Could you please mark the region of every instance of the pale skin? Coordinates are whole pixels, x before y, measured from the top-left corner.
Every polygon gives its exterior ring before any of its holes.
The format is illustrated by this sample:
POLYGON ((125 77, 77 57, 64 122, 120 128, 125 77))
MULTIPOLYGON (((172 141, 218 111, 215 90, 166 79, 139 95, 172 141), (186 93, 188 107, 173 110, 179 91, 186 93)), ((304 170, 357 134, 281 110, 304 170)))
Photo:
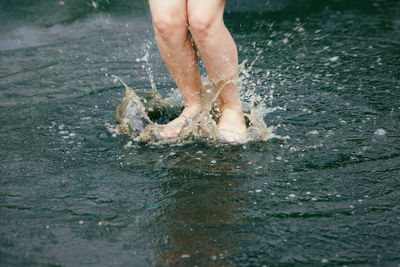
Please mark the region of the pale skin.
POLYGON ((202 86, 198 65, 197 47, 206 68, 209 80, 218 87, 224 84, 220 93, 219 98, 221 113, 218 123, 218 128, 220 132, 227 141, 233 142, 245 135, 247 131, 242 110, 242 105, 239 98, 237 82, 238 68, 238 59, 236 45, 223 21, 223 14, 226 0, 149 0, 153 21, 156 39, 161 56, 185 100, 185 107, 179 117, 170 122, 165 126, 160 134, 164 138, 174 137, 178 135, 185 121, 200 110, 200 90, 202 86))

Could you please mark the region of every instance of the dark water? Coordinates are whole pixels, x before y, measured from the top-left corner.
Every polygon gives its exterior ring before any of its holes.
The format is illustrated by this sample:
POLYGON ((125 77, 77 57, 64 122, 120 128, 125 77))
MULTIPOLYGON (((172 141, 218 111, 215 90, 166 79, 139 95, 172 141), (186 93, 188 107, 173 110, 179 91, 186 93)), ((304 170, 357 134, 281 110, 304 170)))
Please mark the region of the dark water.
POLYGON ((276 134, 291 137, 285 141, 277 139, 237 146, 216 145, 201 141, 183 145, 156 146, 133 142, 126 136, 114 136, 108 129, 114 124, 113 113, 124 92, 123 86, 113 83, 112 74, 120 76, 132 87, 149 89, 152 75, 161 94, 168 95, 174 86, 159 56, 153 37, 150 16, 146 1, 101 1, 94 5, 91 1, 65 0, 64 6, 57 1, 0 0, 0 163, 0 265, 129 266, 165 265, 202 266, 289 266, 293 265, 366 266, 400 266, 400 2, 385 0, 229 1, 225 20, 238 45, 240 60, 248 59, 247 68, 259 55, 247 77, 243 73, 242 96, 245 100, 256 98, 270 108, 282 107, 264 117, 268 125, 278 126, 276 134))

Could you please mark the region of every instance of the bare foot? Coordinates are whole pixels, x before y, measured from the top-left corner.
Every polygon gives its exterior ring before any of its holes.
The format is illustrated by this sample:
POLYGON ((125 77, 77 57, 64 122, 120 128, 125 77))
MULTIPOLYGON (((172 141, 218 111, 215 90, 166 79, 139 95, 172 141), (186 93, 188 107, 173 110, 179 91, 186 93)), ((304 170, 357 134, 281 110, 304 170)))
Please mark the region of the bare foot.
POLYGON ((200 110, 200 104, 192 104, 194 105, 186 106, 180 115, 176 118, 165 125, 163 125, 161 130, 160 135, 163 138, 170 138, 177 137, 179 134, 186 121, 200 110))
POLYGON ((221 115, 219 119, 218 126, 219 134, 222 139, 231 143, 239 143, 245 140, 247 136, 247 130, 243 113, 242 109, 233 109, 223 108, 221 115))

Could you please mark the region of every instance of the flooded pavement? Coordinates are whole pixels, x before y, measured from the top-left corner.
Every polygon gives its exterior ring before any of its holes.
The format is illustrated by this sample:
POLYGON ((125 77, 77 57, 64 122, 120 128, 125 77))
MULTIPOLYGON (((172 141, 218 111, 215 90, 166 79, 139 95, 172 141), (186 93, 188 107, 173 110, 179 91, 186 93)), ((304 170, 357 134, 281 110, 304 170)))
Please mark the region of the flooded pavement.
MULTIPOLYGON (((175 96, 176 88, 161 60, 153 36, 150 14, 146 1, 26 1, 0 2, 0 137, 0 262, 5 265, 90 265, 277 266, 281 265, 396 266, 400 264, 400 34, 400 2, 387 0, 347 1, 229 1, 224 19, 238 46, 240 62, 244 62, 241 77, 240 93, 243 101, 263 107, 262 120, 281 137, 234 146, 197 139, 185 143, 157 144, 138 141, 127 135, 118 134, 114 112, 125 93, 125 88, 111 76, 116 75, 133 88, 151 90, 152 82, 163 97, 175 96)), ((174 115, 171 110, 160 124, 174 115)))

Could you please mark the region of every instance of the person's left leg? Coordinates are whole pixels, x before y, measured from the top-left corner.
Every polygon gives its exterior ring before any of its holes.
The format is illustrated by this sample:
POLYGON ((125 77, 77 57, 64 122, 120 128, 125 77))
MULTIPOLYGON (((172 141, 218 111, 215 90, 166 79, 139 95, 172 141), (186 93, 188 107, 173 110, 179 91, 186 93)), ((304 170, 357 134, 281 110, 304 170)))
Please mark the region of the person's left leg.
POLYGON ((217 89, 222 89, 219 96, 221 104, 221 115, 219 119, 218 127, 228 141, 234 141, 241 138, 247 131, 242 110, 242 105, 239 97, 237 84, 238 74, 238 58, 236 45, 223 21, 223 14, 225 6, 225 0, 202 0, 201 2, 196 0, 188 0, 187 4, 187 8, 189 27, 192 33, 193 38, 197 46, 208 73, 209 78, 217 87, 217 89))

